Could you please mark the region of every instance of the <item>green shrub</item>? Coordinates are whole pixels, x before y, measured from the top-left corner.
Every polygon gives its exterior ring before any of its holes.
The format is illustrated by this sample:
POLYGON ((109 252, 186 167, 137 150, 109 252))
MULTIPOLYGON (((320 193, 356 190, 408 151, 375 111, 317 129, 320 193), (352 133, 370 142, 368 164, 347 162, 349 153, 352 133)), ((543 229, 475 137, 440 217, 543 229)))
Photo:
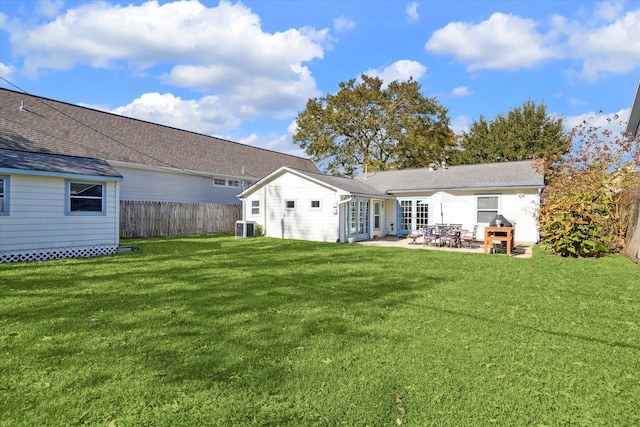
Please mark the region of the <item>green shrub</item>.
POLYGON ((595 194, 578 190, 562 194, 557 193, 547 199, 541 208, 539 214, 540 237, 544 248, 550 253, 562 256, 579 257, 594 257, 619 250, 620 244, 618 237, 620 233, 615 203, 607 194, 595 194))

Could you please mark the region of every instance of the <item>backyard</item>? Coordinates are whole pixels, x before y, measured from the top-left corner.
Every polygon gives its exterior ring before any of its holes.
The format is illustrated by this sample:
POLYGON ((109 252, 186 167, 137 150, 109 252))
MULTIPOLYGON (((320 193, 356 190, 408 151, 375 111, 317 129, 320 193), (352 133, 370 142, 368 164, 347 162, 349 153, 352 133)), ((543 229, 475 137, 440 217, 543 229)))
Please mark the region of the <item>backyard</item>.
POLYGON ((138 240, 123 242, 136 250, 103 258, 0 265, 0 426, 102 425, 107 426, 289 426, 557 425, 640 426, 640 267, 617 255, 588 260, 553 257, 534 247, 534 256, 525 260, 506 256, 266 239, 215 237, 138 240))

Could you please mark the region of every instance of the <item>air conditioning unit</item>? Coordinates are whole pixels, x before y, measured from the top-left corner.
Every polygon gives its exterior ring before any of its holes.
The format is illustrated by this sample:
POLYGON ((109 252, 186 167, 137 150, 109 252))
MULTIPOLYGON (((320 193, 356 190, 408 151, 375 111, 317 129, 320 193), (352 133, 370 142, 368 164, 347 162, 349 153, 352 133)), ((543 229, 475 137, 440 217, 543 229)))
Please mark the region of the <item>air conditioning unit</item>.
POLYGON ((255 235, 256 222, 252 221, 236 221, 235 228, 235 237, 237 238, 254 237, 255 235))

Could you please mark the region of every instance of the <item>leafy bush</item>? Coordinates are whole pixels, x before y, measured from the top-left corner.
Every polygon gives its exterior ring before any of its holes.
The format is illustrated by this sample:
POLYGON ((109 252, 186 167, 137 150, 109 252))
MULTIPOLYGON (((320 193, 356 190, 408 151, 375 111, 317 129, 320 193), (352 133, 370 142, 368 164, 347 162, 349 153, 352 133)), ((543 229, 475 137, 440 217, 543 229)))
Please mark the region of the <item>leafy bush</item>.
POLYGON ((561 256, 582 257, 590 257, 597 256, 610 252, 617 252, 620 247, 618 236, 620 235, 619 223, 616 211, 616 206, 612 199, 606 194, 593 194, 583 191, 576 191, 568 194, 553 196, 546 200, 540 211, 539 221, 541 238, 543 242, 543 246, 547 251, 561 256))
MULTIPOLYGON (((620 250, 623 245, 625 234, 618 215, 617 195, 624 191, 637 189, 640 184, 637 170, 640 158, 637 142, 625 135, 614 136, 612 132, 584 121, 573 129, 567 136, 567 144, 572 147, 570 151, 560 151, 554 155, 549 155, 539 161, 539 171, 544 174, 546 183, 541 206, 538 213, 538 222, 542 246, 549 252, 560 256, 581 257, 593 257, 620 250)), ((609 125, 616 125, 609 119, 609 125)))

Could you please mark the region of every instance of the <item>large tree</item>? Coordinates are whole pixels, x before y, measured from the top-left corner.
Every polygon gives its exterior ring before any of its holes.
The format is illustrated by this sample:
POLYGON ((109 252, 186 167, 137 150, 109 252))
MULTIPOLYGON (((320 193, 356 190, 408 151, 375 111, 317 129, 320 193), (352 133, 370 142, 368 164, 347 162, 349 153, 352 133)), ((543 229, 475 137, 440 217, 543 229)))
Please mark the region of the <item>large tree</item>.
POLYGON ((420 84, 412 79, 403 82, 395 81, 385 87, 381 78, 362 75, 360 81, 352 80, 340 83, 338 93, 308 100, 305 111, 300 112, 297 117, 297 130, 292 140, 302 147, 310 158, 319 164, 327 173, 350 177, 362 171, 370 171, 424 167, 431 163, 443 160, 447 149, 453 145, 453 134, 449 127, 449 120, 446 109, 437 103, 436 98, 427 98, 422 95, 420 84))
POLYGON ((563 129, 562 119, 547 114, 545 104, 536 105, 533 101, 527 101, 520 107, 514 108, 505 115, 500 114, 492 121, 488 121, 482 116, 472 124, 468 132, 464 132, 458 140, 460 149, 451 154, 451 164, 469 164, 513 161, 531 159, 560 151, 565 152, 570 148, 569 141, 563 129))

